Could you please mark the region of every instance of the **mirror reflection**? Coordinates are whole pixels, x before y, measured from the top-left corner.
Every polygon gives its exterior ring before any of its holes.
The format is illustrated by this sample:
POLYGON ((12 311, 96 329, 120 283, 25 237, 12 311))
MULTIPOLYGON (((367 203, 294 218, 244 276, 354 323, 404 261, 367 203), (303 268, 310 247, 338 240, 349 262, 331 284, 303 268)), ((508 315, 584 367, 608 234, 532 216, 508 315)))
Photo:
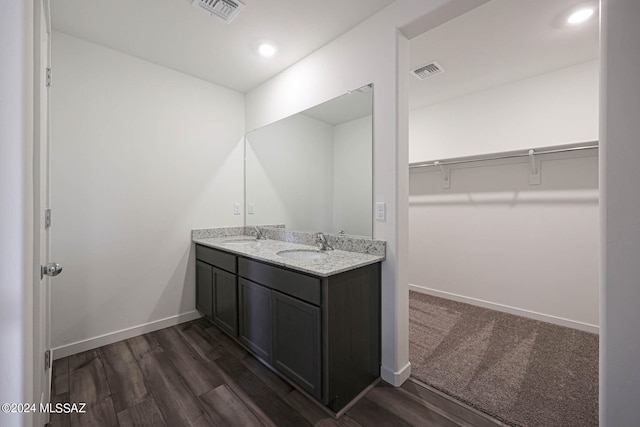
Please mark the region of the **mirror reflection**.
POLYGON ((372 129, 372 87, 368 85, 317 106, 248 133, 245 142, 246 225, 284 224, 287 229, 304 231, 337 233, 373 237, 372 208, 373 176, 372 170, 373 154, 372 129))

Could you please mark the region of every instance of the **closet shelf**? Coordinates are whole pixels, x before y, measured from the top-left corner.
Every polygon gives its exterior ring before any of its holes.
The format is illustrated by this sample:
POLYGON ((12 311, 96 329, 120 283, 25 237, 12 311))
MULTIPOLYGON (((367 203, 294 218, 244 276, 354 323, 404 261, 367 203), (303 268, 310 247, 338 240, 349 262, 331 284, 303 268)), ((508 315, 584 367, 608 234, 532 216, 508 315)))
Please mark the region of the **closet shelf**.
POLYGON ((596 149, 600 148, 597 141, 587 143, 578 145, 574 144, 563 146, 559 146, 551 148, 524 150, 465 157, 452 158, 432 161, 409 163, 409 169, 432 167, 439 167, 442 171, 442 166, 462 164, 521 157, 532 157, 537 155, 550 154, 578 151, 596 149))

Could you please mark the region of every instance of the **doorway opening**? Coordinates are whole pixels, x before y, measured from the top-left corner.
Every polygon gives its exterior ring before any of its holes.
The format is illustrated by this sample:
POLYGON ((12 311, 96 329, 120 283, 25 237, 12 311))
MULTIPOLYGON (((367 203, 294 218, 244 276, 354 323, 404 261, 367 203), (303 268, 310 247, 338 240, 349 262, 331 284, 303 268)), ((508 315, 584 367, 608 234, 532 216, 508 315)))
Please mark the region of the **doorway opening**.
POLYGON ((593 16, 579 25, 568 23, 575 1, 512 2, 507 0, 493 0, 410 41, 410 70, 435 60, 445 70, 422 80, 411 79, 409 126, 410 185, 409 215, 410 353, 413 379, 508 423, 522 425, 597 425, 598 415, 599 192, 598 185, 598 115, 599 53, 597 3, 582 5, 593 7, 593 16))

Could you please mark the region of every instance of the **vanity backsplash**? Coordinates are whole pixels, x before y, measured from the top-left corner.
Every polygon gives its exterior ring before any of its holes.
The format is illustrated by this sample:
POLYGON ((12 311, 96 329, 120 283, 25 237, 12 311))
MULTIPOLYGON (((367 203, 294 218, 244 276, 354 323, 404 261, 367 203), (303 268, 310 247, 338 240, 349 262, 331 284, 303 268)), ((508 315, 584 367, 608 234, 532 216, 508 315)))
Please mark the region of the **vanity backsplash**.
MULTIPOLYGON (((325 234, 328 243, 335 249, 384 257, 386 254, 386 242, 383 240, 379 240, 356 236, 332 234, 325 234)), ((311 232, 286 230, 284 225, 271 225, 267 226, 259 226, 260 230, 267 239, 314 246, 316 245, 315 233, 311 232)), ((199 239, 218 238, 245 235, 255 235, 254 226, 240 226, 238 227, 233 227, 206 229, 200 229, 192 230, 192 239, 199 239)))

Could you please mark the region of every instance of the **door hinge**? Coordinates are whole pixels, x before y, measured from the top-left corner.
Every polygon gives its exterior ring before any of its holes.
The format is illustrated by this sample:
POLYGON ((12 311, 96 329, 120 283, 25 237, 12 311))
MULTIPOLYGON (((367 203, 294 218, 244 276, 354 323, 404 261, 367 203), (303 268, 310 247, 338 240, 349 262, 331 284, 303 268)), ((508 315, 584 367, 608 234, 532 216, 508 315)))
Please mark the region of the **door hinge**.
POLYGON ((46 86, 48 87, 52 86, 52 69, 48 67, 47 69, 46 67, 46 86))
POLYGON ((45 229, 47 229, 51 227, 51 209, 49 208, 47 209, 45 209, 45 229))
POLYGON ((50 368, 51 366, 51 352, 50 350, 46 350, 44 355, 45 361, 45 370, 50 368))

